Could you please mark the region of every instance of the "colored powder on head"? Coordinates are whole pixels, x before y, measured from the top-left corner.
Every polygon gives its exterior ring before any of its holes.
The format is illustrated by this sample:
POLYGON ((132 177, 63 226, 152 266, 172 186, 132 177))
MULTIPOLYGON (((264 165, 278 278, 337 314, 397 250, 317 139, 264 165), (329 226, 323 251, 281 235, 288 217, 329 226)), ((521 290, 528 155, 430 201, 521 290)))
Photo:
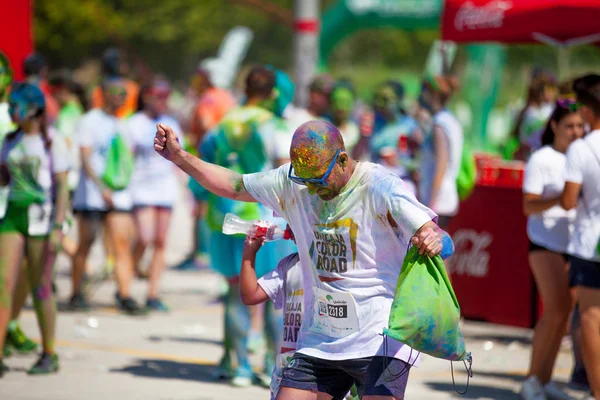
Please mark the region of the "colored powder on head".
POLYGON ((343 140, 339 131, 335 126, 324 121, 309 121, 298 128, 295 133, 292 142, 291 154, 292 164, 296 173, 305 178, 316 177, 323 175, 326 171, 329 163, 335 155, 338 149, 343 148, 343 140))

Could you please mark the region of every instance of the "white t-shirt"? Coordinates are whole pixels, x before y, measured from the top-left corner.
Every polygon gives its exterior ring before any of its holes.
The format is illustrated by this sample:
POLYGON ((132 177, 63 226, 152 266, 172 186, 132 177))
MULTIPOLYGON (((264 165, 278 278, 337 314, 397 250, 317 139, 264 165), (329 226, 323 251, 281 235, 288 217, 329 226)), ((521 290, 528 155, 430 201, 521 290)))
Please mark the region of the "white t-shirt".
MULTIPOLYGON (((98 178, 103 175, 106 165, 106 156, 112 140, 119 133, 123 133, 123 122, 115 117, 106 113, 101 109, 93 109, 84 114, 78 125, 79 139, 79 145, 90 149, 89 164, 98 178)), ((88 210, 107 211, 107 207, 102 197, 100 189, 86 174, 82 168, 79 184, 75 191, 73 203, 76 210, 88 210)), ((124 211, 131 209, 132 205, 131 195, 128 189, 113 192, 112 198, 114 209, 124 211)), ((131 140, 124 134, 124 140, 131 140)))
POLYGON ((274 303, 276 309, 284 309, 283 336, 280 351, 274 368, 271 386, 273 398, 277 393, 281 376, 281 372, 296 351, 298 337, 302 323, 304 311, 303 306, 303 298, 302 271, 300 266, 298 253, 293 253, 281 260, 275 269, 259 279, 258 283, 269 297, 274 303))
MULTIPOLYGON (((387 327, 392 302, 400 270, 411 238, 419 228, 436 217, 435 213, 419 203, 400 178, 380 166, 370 163, 358 163, 352 177, 340 194, 330 201, 324 201, 315 195, 310 195, 307 187, 295 184, 287 178, 289 163, 273 171, 243 176, 245 188, 258 201, 266 205, 288 221, 296 239, 303 273, 305 314, 298 343, 298 352, 323 359, 335 360, 352 359, 383 355, 383 329, 387 327)), ((388 337, 388 355, 409 362, 417 362, 417 352, 388 337)))
MULTIPOLYGON (((523 188, 524 193, 540 195, 545 200, 560 197, 564 189, 566 158, 565 154, 558 152, 552 146, 546 145, 532 154, 526 165, 523 188)), ((529 239, 535 244, 559 253, 566 253, 573 221, 575 217, 575 210, 567 211, 557 205, 539 214, 533 214, 528 217, 527 231, 529 239)))
POLYGON ((579 258, 600 262, 600 256, 596 251, 600 237, 600 163, 596 157, 600 158, 600 130, 595 130, 583 138, 578 140, 571 144, 567 152, 567 158, 565 180, 582 185, 581 196, 578 200, 573 232, 568 248, 568 253, 579 258))
POLYGON ((439 126, 445 134, 448 145, 448 164, 440 187, 438 191, 436 199, 431 199, 431 191, 434 178, 436 165, 435 155, 433 145, 433 134, 426 141, 421 158, 421 171, 422 179, 419 186, 420 190, 420 200, 425 204, 433 204, 433 209, 437 214, 445 216, 453 216, 457 214, 459 206, 459 198, 456 184, 456 180, 460 171, 464 139, 463 135, 463 131, 459 121, 448 111, 444 110, 436 114, 433 119, 434 126, 439 126))
POLYGON ((131 182, 129 187, 134 205, 139 206, 153 206, 172 207, 176 201, 178 188, 176 175, 173 164, 156 153, 153 140, 156 132, 156 125, 160 123, 170 126, 178 136, 182 136, 182 130, 178 122, 170 116, 162 116, 153 121, 145 112, 138 112, 123 122, 123 129, 126 136, 130 138, 135 157, 135 166, 131 182))
POLYGON ((52 202, 52 175, 70 170, 70 165, 67 146, 60 135, 56 135, 54 131, 50 129, 48 133, 52 141, 50 153, 46 150, 44 141, 41 134, 25 134, 21 131, 13 138, 5 140, 0 157, 1 163, 7 166, 10 176, 9 193, 8 198, 9 202, 28 202, 28 199, 37 198, 46 202, 52 202))

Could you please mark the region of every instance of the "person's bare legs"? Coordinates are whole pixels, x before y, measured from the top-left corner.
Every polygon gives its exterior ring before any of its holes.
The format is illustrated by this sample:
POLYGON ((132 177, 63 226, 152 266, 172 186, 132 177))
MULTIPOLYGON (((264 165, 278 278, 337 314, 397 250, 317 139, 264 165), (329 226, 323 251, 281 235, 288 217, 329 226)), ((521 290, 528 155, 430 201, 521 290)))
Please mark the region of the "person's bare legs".
POLYGON ((87 217, 78 216, 78 237, 79 243, 76 251, 72 259, 72 296, 78 295, 82 295, 82 286, 83 280, 86 270, 86 265, 87 259, 95 238, 99 222, 87 217))
POLYGON ((146 250, 153 240, 154 238, 155 217, 154 208, 150 207, 139 207, 134 210, 133 214, 136 231, 136 238, 133 253, 134 270, 138 276, 142 276, 140 264, 146 251, 146 250))
MULTIPOLYGON (((19 269, 21 268, 25 243, 24 237, 17 233, 2 233, 0 236, 0 350, 4 347, 7 328, 11 313, 12 297, 18 277, 19 269)), ((0 361, 2 357, 2 353, 0 352, 0 361)))
POLYGON ((31 289, 34 306, 42 339, 43 352, 49 354, 54 354, 55 331, 56 319, 56 305, 52 289, 53 266, 56 254, 49 249, 49 240, 46 238, 30 238, 27 239, 26 253, 27 253, 29 285, 31 289))
POLYGON ((106 219, 106 225, 112 240, 112 247, 114 251, 115 261, 115 275, 119 296, 123 299, 130 297, 130 288, 133 272, 133 258, 130 243, 131 217, 129 213, 123 212, 108 212, 106 219))
POLYGON ((18 272, 19 274, 12 299, 12 307, 10 320, 12 321, 18 319, 23 308, 26 302, 27 297, 29 293, 29 288, 27 271, 26 262, 22 262, 21 267, 18 272))
POLYGON ((107 279, 114 271, 115 261, 115 251, 109 225, 105 218, 103 225, 102 239, 103 243, 105 257, 104 274, 107 279))
POLYGON ((275 400, 330 400, 334 397, 326 393, 310 391, 287 387, 280 387, 277 395, 275 400))
POLYGON ((78 247, 77 243, 71 238, 67 236, 64 236, 61 243, 61 251, 65 253, 71 260, 75 257, 78 247))
POLYGON ((590 386, 594 395, 596 400, 600 400, 600 289, 596 289, 581 287, 576 287, 581 316, 582 343, 583 349, 582 354, 590 386))
POLYGON ((565 332, 570 313, 573 307, 573 302, 568 284, 567 266, 561 255, 548 251, 534 251, 529 254, 529 260, 535 281, 544 305, 544 311, 534 330, 530 368, 528 376, 535 376, 543 386, 551 380, 554 365, 565 332))
POLYGON ((158 290, 161 276, 165 266, 165 261, 166 243, 169 226, 171 220, 172 210, 168 208, 154 208, 154 235, 153 242, 154 250, 149 270, 149 274, 148 299, 154 299, 158 298, 158 290))

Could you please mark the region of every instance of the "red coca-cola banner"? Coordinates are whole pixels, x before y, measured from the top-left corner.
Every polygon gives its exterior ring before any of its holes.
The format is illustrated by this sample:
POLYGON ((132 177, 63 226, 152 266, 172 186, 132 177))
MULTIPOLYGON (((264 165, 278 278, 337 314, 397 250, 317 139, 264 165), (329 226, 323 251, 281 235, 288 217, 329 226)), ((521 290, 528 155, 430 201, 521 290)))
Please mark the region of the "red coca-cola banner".
POLYGON ((600 1, 594 0, 446 0, 444 7, 442 19, 442 39, 460 42, 474 42, 493 41, 511 43, 545 42, 549 43, 558 42, 564 43, 573 40, 580 40, 585 43, 600 41, 600 1))
POLYGON ((2 23, 0 23, 0 51, 7 55, 11 63, 11 67, 15 74, 15 79, 19 80, 23 78, 22 69, 22 63, 25 58, 33 49, 32 25, 32 0, 0 0, 0 14, 2 18, 2 23))
POLYGON ((477 185, 472 195, 461 204, 458 215, 452 219, 449 229, 456 247, 455 253, 446 263, 463 315, 468 318, 521 327, 531 327, 535 323, 534 306, 536 300, 533 279, 528 263, 528 240, 526 232, 526 219, 522 211, 522 190, 518 187, 500 187, 477 185))

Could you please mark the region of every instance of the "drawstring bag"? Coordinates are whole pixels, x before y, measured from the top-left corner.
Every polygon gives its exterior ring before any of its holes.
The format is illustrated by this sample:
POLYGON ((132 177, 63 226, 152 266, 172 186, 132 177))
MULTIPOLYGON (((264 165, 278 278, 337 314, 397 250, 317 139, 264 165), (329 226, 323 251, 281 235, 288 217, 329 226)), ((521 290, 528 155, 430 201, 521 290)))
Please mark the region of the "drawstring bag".
POLYGON ((471 354, 467 352, 464 339, 459 325, 460 319, 460 308, 453 289, 448 278, 443 260, 439 255, 432 258, 418 253, 418 248, 412 246, 406 255, 398 281, 389 317, 388 328, 384 329, 384 334, 410 347, 415 350, 435 357, 452 361, 463 361, 470 378, 472 361, 471 354))
POLYGON ((125 189, 129 184, 131 179, 134 167, 134 158, 123 137, 121 134, 117 134, 111 141, 106 157, 106 164, 102 180, 106 186, 112 190, 116 191, 125 189))

